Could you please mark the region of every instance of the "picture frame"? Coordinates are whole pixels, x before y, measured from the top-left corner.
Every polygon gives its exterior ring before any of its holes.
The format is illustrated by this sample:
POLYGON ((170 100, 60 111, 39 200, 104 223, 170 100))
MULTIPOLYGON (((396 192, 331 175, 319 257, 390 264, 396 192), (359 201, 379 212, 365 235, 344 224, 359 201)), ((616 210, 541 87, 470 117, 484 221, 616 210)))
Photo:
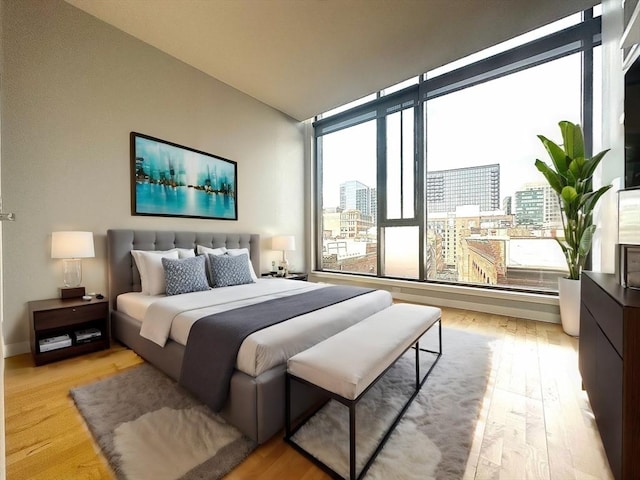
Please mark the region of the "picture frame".
POLYGON ((131 203, 132 215, 162 216, 230 220, 238 220, 237 183, 237 162, 205 152, 137 132, 130 132, 131 179, 131 203))
POLYGON ((640 244, 640 188, 631 188, 618 191, 618 242, 621 244, 635 245, 640 244))
POLYGON ((640 245, 625 245, 619 245, 620 252, 619 254, 620 268, 620 283, 623 287, 628 288, 640 289, 640 245))

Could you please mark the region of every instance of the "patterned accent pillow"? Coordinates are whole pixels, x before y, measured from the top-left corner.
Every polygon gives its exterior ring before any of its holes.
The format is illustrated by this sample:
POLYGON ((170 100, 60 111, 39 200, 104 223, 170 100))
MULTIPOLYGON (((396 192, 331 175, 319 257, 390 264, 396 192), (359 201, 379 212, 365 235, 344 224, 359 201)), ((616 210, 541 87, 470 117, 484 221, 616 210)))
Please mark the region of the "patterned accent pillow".
POLYGON ((248 255, 244 254, 235 256, 227 255, 215 255, 207 254, 209 261, 209 266, 210 270, 209 274, 213 287, 221 287, 255 283, 251 275, 249 267, 248 255))
POLYGON ((166 281, 166 295, 174 295, 207 290, 210 288, 208 284, 205 272, 205 259, 201 256, 187 258, 175 260, 175 259, 162 258, 162 263, 164 270, 166 281))

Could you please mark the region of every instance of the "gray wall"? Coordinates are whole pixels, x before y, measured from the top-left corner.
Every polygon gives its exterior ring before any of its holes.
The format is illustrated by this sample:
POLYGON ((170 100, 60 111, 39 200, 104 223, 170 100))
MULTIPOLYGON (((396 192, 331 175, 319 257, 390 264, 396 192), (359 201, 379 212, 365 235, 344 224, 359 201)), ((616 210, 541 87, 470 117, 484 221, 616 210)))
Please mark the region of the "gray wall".
POLYGON ((2 192, 5 211, 16 212, 17 222, 3 225, 4 302, 3 307, 6 354, 11 355, 26 349, 29 332, 26 301, 56 297, 62 282, 62 261, 50 259, 50 234, 57 230, 90 230, 95 234, 96 258, 83 260, 83 284, 89 292, 106 292, 106 229, 115 228, 214 230, 232 232, 249 231, 263 235, 262 270, 269 270, 271 262, 280 256, 271 250, 269 238, 275 234, 295 234, 299 250, 288 255, 294 268, 304 268, 304 146, 302 125, 281 113, 59 0, 3 0, 3 32, 4 76, 2 80, 2 192), (130 216, 129 131, 137 131, 237 161, 239 221, 232 221, 130 216))

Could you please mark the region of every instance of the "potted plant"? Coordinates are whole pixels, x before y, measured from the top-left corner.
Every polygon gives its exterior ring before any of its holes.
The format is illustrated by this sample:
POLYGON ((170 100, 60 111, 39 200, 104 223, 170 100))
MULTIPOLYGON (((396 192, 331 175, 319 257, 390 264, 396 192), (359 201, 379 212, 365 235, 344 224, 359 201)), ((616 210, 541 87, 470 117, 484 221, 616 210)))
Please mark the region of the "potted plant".
POLYGON ((563 142, 562 147, 542 135, 538 135, 552 160, 553 166, 548 165, 537 158, 535 165, 544 176, 551 187, 558 195, 565 238, 556 238, 566 258, 569 274, 566 278, 559 278, 558 286, 561 318, 564 331, 569 335, 579 336, 580 275, 591 247, 594 232, 596 227, 593 223, 592 213, 600 197, 613 186, 608 184, 594 191, 592 187, 592 179, 594 172, 608 150, 603 151, 590 158, 585 158, 584 141, 581 126, 563 120, 559 123, 563 142))

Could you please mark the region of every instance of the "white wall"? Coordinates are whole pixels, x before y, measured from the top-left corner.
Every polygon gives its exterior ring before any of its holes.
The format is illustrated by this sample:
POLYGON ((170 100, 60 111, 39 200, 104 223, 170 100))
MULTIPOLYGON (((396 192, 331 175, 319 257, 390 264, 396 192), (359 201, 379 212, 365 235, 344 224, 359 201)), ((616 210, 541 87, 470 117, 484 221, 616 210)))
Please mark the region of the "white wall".
MULTIPOLYGON (((2 258, 0 258, 0 460, 0 480, 5 480, 6 476, 6 455, 5 436, 4 393, 4 342, 2 329, 3 319, 1 308, 3 304, 2 295, 2 258)), ((2 28, 3 7, 0 3, 0 52, 2 52, 2 45, 3 45, 1 32, 2 28)), ((0 54, 0 79, 4 79, 3 62, 2 57, 0 54)), ((2 238, 0 238, 0 254, 2 251, 2 238)), ((2 229, 2 222, 0 222, 0 236, 2 229)), ((0 97, 0 116, 2 103, 0 97)), ((1 170, 1 152, 0 154, 0 172, 1 170)), ((2 84, 0 81, 0 91, 2 84)), ((0 144, 1 146, 1 137, 0 144)))
POLYGON ((613 183, 614 187, 604 196, 600 203, 596 220, 598 228, 594 241, 593 256, 593 270, 613 273, 615 269, 615 247, 618 237, 617 190, 624 187, 624 127, 621 122, 624 110, 624 78, 622 70, 622 52, 620 48, 620 41, 623 29, 623 13, 621 0, 604 0, 602 20, 602 56, 603 60, 602 85, 602 148, 609 148, 610 152, 605 157, 594 181, 595 185, 613 183))
POLYGON ((107 228, 170 229, 260 233, 263 238, 262 271, 267 271, 280 254, 269 250, 269 237, 275 234, 295 234, 299 251, 287 254, 294 268, 304 269, 304 150, 302 124, 59 0, 3 0, 3 49, 5 64, 2 91, 2 188, 5 211, 16 212, 17 221, 3 228, 4 296, 4 332, 7 356, 25 350, 29 336, 26 301, 56 297, 62 278, 61 262, 50 258, 50 232, 57 230, 93 230, 96 243, 96 258, 83 261, 83 285, 91 292, 106 292, 107 282, 105 237, 107 228), (132 216, 130 206, 129 131, 140 132, 237 161, 239 221, 228 221, 132 216))

